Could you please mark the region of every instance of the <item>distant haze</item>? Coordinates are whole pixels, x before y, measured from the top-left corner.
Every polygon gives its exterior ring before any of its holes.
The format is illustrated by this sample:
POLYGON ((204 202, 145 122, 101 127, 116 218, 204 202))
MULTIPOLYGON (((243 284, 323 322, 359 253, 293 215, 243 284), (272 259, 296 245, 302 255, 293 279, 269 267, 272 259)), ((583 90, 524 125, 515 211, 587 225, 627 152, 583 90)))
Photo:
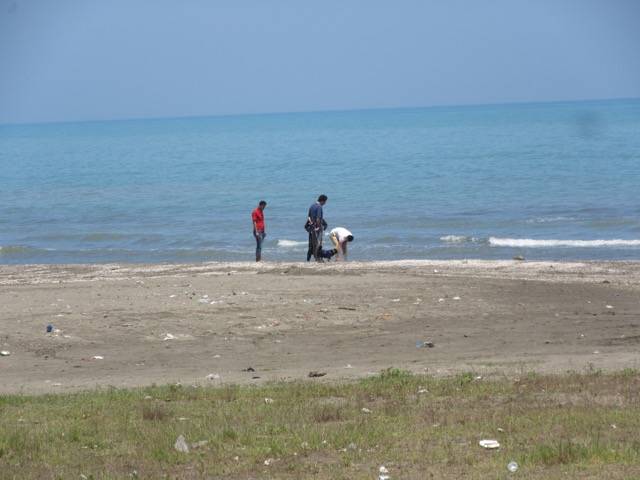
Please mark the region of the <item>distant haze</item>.
POLYGON ((289 0, 0 0, 0 123, 10 123, 296 111, 633 97, 640 97, 640 0, 446 0, 325 0, 316 2, 289 0))

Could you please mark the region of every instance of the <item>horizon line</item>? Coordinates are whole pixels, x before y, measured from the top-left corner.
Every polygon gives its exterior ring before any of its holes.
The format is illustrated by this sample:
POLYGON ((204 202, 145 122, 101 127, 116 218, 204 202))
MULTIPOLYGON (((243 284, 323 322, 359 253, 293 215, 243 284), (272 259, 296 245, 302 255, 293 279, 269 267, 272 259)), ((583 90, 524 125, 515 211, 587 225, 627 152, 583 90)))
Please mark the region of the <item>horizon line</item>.
POLYGON ((364 112, 369 111, 438 109, 439 108, 482 107, 521 105, 572 103, 599 102, 631 100, 640 100, 640 97, 611 97, 607 98, 574 99, 530 101, 514 101, 459 104, 438 104, 414 106, 372 107, 350 108, 335 108, 312 110, 275 111, 255 112, 229 113, 206 114, 142 117, 135 116, 129 117, 118 117, 101 119, 67 120, 33 121, 10 123, 0 122, 0 127, 23 126, 37 126, 94 123, 153 121, 214 118, 224 118, 250 116, 269 116, 284 115, 330 113, 364 112))

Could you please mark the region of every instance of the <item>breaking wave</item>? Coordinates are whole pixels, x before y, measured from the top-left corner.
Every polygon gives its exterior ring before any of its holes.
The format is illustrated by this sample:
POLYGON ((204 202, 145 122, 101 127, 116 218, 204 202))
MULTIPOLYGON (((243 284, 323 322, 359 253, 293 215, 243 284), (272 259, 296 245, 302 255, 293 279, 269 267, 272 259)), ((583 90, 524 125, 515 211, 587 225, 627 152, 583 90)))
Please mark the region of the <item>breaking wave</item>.
POLYGON ((441 236, 440 239, 441 241, 447 243, 460 243, 475 242, 476 238, 468 236, 452 235, 441 236))
POLYGON ((523 247, 534 248, 557 247, 584 247, 588 248, 607 247, 625 247, 640 246, 640 239, 633 239, 629 240, 621 239, 613 239, 607 240, 603 239, 589 240, 572 240, 550 239, 525 239, 507 238, 489 237, 489 243, 491 246, 502 247, 523 247))
POLYGON ((282 239, 279 239, 277 243, 278 248, 279 247, 286 248, 291 248, 299 246, 303 246, 307 245, 307 242, 303 241, 298 241, 282 239))

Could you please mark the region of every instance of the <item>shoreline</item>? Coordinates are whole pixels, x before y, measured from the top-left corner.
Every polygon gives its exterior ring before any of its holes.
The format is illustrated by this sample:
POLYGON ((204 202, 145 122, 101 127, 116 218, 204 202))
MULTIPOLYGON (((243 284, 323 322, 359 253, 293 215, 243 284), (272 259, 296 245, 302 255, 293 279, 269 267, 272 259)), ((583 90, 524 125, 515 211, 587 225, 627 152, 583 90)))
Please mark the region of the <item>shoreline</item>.
POLYGON ((321 264, 310 262, 276 262, 265 261, 258 263, 252 261, 232 262, 154 263, 46 264, 0 264, 0 286, 22 283, 64 283, 88 281, 162 277, 169 275, 220 275, 230 273, 257 274, 276 273, 307 275, 323 275, 350 274, 364 272, 399 272, 404 271, 445 276, 458 275, 468 275, 474 278, 501 278, 556 281, 574 280, 585 282, 603 280, 602 276, 612 277, 625 284, 640 284, 640 261, 617 260, 611 261, 537 261, 468 259, 464 260, 402 260, 351 262, 329 262, 321 264))
POLYGON ((310 371, 326 372, 324 380, 335 381, 362 378, 390 367, 439 376, 471 371, 483 376, 517 375, 523 372, 560 373, 571 370, 640 368, 640 262, 599 262, 445 261, 408 261, 326 264, 252 262, 142 265, 50 265, 0 266, 1 349, 11 351, 10 356, 0 357, 0 393, 48 393, 77 391, 106 386, 127 387, 175 383, 207 385, 305 379, 310 371), (421 341, 433 342, 434 348, 416 348, 421 341), (45 331, 48 324, 54 326, 51 335, 45 331))

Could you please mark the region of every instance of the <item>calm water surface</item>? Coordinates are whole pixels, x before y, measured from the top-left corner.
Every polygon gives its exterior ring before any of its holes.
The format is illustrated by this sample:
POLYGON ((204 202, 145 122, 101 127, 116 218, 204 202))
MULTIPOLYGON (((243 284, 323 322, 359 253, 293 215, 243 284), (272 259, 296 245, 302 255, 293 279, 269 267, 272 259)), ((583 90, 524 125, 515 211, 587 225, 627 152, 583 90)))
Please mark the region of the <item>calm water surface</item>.
POLYGON ((189 262, 208 260, 251 260, 253 253, 250 212, 260 198, 267 200, 267 238, 263 255, 268 259, 303 260, 306 249, 306 233, 303 228, 307 208, 320 192, 330 196, 324 212, 330 226, 346 226, 356 235, 350 258, 361 260, 406 259, 510 258, 519 253, 530 259, 640 259, 640 100, 336 112, 8 126, 0 126, 0 263, 189 262))

